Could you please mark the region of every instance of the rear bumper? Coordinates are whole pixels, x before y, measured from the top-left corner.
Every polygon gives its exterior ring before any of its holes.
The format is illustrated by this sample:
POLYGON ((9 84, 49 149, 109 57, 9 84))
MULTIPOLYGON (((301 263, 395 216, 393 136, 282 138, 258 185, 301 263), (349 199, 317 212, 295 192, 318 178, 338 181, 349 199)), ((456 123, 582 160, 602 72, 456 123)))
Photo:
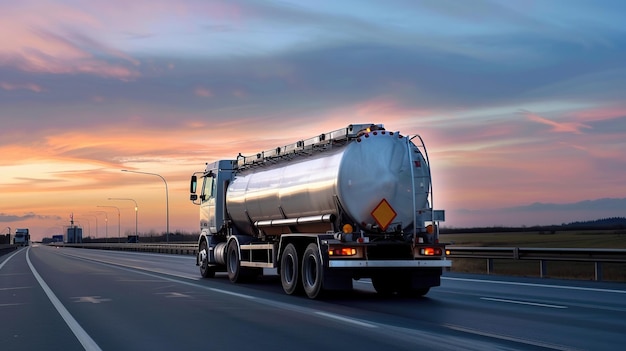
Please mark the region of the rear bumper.
POLYGON ((385 267, 394 268, 411 268, 422 267, 426 268, 447 267, 451 267, 452 261, 448 260, 330 260, 328 263, 330 268, 387 268, 385 267))

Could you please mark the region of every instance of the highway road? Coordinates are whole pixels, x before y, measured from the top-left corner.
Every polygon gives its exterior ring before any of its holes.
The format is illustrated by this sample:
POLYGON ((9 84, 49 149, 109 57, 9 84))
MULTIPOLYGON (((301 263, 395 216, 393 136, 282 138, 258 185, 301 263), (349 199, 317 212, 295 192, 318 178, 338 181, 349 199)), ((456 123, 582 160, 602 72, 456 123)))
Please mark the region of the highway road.
POLYGON ((254 283, 233 285, 224 274, 212 279, 201 279, 194 258, 185 256, 47 247, 34 245, 0 257, 0 350, 348 350, 621 350, 626 344, 626 284, 616 283, 549 280, 445 273, 441 287, 435 288, 424 298, 378 297, 369 280, 356 281, 352 294, 337 294, 320 301, 285 295, 277 277, 265 277, 254 283))

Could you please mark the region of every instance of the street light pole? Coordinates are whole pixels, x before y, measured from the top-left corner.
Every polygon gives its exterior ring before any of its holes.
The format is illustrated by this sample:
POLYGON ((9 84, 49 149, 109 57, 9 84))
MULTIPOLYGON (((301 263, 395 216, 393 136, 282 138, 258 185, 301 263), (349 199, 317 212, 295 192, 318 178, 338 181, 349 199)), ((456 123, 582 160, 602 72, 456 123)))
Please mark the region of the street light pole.
POLYGON ((145 172, 135 171, 123 169, 122 171, 125 172, 141 174, 151 175, 159 177, 163 180, 165 185, 166 199, 166 241, 169 242, 169 209, 168 190, 168 186, 166 181, 164 177, 158 174, 145 172))
POLYGON ((114 206, 107 206, 99 205, 96 207, 107 208, 114 208, 117 210, 118 214, 118 243, 122 242, 121 241, 121 236, 120 219, 121 215, 120 214, 120 210, 118 207, 114 206))
POLYGON ((134 211, 135 209, 135 237, 138 238, 138 215, 137 217, 138 209, 138 205, 136 201, 134 199, 130 198, 108 198, 108 200, 125 200, 134 202, 135 206, 134 211))
POLYGON ((108 242, 108 215, 106 211, 92 211, 95 213, 103 213, 105 217, 105 242, 109 243, 108 242))
MULTIPOLYGON (((98 237, 98 219, 96 215, 90 214, 89 215, 85 214, 81 216, 87 216, 94 217, 95 219, 95 235, 94 239, 97 239, 98 237)), ((91 233, 90 233, 90 237, 91 237, 91 233)), ((89 228, 89 233, 90 231, 90 229, 89 228)))

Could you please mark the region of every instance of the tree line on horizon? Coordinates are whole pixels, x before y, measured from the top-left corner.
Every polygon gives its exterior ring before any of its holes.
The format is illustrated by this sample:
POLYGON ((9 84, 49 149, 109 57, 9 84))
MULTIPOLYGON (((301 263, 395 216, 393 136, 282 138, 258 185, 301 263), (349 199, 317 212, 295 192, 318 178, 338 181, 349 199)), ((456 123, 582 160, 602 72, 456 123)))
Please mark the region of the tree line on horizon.
POLYGON ((466 233, 483 233, 506 232, 548 232, 553 233, 557 231, 590 230, 622 230, 626 229, 626 217, 609 217, 600 219, 584 221, 578 221, 567 223, 563 223, 559 225, 542 225, 513 227, 503 226, 455 228, 447 227, 441 227, 439 232, 443 234, 466 233))

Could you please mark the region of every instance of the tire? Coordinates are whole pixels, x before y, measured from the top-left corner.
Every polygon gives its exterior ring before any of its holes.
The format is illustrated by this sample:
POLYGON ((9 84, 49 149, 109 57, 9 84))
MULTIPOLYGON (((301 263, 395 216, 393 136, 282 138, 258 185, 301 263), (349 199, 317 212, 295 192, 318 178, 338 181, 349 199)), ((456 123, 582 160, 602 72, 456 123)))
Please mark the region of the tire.
POLYGON ((395 273, 397 274, 379 275, 381 276, 372 277, 372 284, 379 295, 386 296, 391 296, 396 292, 398 296, 405 297, 421 297, 427 294, 430 289, 429 287, 423 288, 412 288, 411 283, 411 275, 407 274, 395 273))
POLYGON ((379 295, 386 296, 391 296, 396 290, 394 278, 393 276, 385 275, 378 275, 380 276, 375 276, 371 278, 373 287, 379 295))
POLYGON ((324 269, 320 255, 318 245, 314 243, 310 243, 307 247, 304 253, 302 261, 302 283, 304 291, 309 298, 314 299, 318 298, 323 292, 324 269))
POLYGON ((231 240, 229 244, 227 249, 226 260, 227 273, 230 281, 234 283, 241 282, 242 280, 241 267, 240 263, 238 245, 236 240, 231 240))
POLYGON ((411 290, 411 296, 416 297, 422 297, 428 294, 430 288, 418 288, 420 289, 415 289, 411 290))
POLYGON ((300 294, 302 290, 302 284, 299 277, 300 267, 299 259, 297 250, 293 244, 288 244, 285 249, 281 257, 280 276, 282 286, 285 293, 289 295, 300 294))
POLYGON ((208 246, 206 241, 202 241, 198 252, 198 258, 201 276, 204 278, 213 278, 215 275, 215 267, 211 266, 209 266, 208 259, 208 246), (206 253, 204 259, 201 259, 201 252, 204 250, 206 253))

